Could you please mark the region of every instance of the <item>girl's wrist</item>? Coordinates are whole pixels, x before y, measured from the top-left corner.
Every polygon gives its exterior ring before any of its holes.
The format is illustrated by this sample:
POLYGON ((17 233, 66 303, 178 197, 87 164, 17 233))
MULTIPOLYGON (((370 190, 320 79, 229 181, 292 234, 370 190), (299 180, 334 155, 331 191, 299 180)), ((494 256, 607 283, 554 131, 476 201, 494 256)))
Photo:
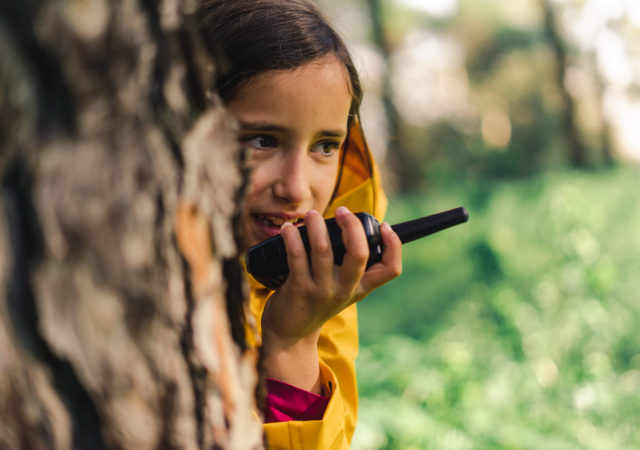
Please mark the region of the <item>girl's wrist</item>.
POLYGON ((319 395, 321 394, 319 359, 317 347, 319 332, 294 342, 284 340, 268 329, 263 329, 262 340, 262 357, 265 376, 283 382, 319 395))

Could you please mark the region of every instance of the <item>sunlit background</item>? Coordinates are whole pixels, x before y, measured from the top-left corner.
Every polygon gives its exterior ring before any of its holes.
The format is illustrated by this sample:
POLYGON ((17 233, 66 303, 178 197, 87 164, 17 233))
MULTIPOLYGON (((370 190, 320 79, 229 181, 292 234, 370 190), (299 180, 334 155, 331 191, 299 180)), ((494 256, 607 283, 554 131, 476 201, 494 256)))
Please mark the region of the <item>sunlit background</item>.
POLYGON ((354 50, 366 90, 362 117, 372 149, 385 167, 385 182, 391 197, 387 219, 393 223, 463 205, 469 209, 471 222, 404 247, 404 274, 360 303, 361 352, 357 362, 361 404, 353 449, 640 449, 640 442, 640 172, 640 0, 317 0, 354 50))

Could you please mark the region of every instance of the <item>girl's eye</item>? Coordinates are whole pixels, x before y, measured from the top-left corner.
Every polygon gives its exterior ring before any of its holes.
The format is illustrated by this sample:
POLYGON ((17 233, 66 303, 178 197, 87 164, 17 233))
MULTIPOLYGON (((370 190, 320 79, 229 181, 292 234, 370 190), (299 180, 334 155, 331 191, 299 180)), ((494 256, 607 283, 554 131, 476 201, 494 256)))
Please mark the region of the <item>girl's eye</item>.
POLYGON ((276 142, 274 138, 269 136, 259 136, 251 139, 245 140, 250 146, 257 149, 261 149, 272 148, 276 147, 276 142))
POLYGON ((340 149, 340 144, 336 142, 332 141, 327 141, 329 142, 324 142, 320 143, 313 147, 311 151, 320 154, 324 156, 331 156, 335 151, 340 149))

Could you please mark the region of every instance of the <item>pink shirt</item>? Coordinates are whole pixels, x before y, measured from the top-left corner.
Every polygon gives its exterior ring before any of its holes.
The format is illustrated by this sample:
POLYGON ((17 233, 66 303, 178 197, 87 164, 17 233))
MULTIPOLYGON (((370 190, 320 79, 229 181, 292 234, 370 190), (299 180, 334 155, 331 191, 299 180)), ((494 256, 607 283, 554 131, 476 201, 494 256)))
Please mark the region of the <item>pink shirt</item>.
POLYGON ((314 394, 283 382, 268 378, 266 378, 267 397, 265 404, 265 423, 283 422, 290 421, 301 421, 322 420, 326 408, 329 402, 329 398, 314 394))

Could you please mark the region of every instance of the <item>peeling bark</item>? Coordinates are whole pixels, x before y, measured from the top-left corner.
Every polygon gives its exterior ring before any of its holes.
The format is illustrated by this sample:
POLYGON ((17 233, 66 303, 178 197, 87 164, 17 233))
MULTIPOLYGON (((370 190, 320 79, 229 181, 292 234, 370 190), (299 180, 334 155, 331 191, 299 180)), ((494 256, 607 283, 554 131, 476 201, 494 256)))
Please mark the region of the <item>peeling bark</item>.
POLYGON ((243 312, 248 294, 238 261, 239 205, 246 189, 247 175, 242 165, 244 155, 235 138, 235 126, 215 96, 205 91, 213 70, 212 44, 198 27, 195 0, 74 0, 4 0, 0 6, 0 427, 0 449, 198 449, 205 448, 262 449, 262 430, 255 411, 256 353, 245 345, 243 312))

